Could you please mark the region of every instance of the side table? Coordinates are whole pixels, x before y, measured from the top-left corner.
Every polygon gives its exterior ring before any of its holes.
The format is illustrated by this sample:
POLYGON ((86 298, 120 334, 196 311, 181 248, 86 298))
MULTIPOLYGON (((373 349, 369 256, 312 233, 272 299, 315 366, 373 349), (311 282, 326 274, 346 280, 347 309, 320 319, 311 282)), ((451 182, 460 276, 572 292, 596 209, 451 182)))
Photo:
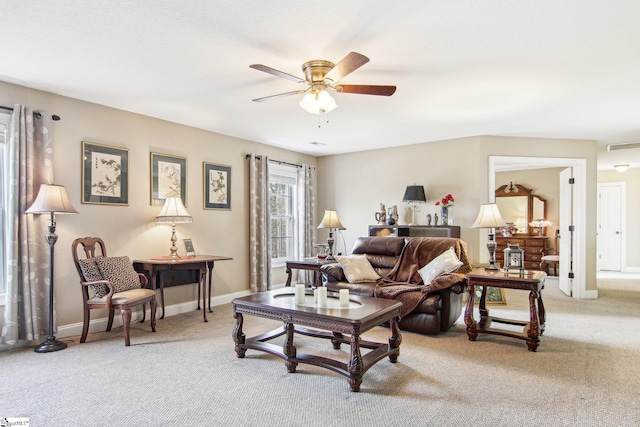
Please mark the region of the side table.
POLYGON ((205 302, 208 298, 208 310, 212 313, 211 305, 212 269, 213 271, 215 261, 231 260, 234 258, 223 256, 202 255, 175 258, 167 257, 138 260, 133 260, 134 269, 139 272, 147 271, 151 278, 152 289, 160 289, 162 313, 160 319, 164 318, 165 311, 164 294, 164 284, 160 272, 164 270, 178 269, 187 270, 195 270, 199 271, 198 296, 198 311, 200 308, 200 297, 202 288, 202 294, 203 314, 204 322, 208 321, 206 315, 207 308, 205 302), (207 289, 205 285, 205 279, 208 271, 208 297, 207 299, 207 289))
POLYGON ((543 333, 545 325, 545 310, 542 299, 541 292, 544 287, 544 281, 547 275, 541 271, 530 271, 529 274, 508 273, 501 271, 491 271, 483 269, 478 269, 466 275, 467 289, 469 296, 465 313, 465 321, 467 333, 469 340, 475 341, 479 333, 484 333, 505 336, 525 340, 529 351, 535 352, 540 342, 540 337, 543 333), (529 301, 530 321, 524 321, 507 319, 490 316, 486 306, 487 287, 516 289, 529 291, 529 301), (474 299, 475 295, 474 286, 483 287, 479 305, 480 321, 476 322, 473 317, 474 299), (492 322, 519 326, 523 326, 523 332, 519 333, 491 327, 492 322))
POLYGON ((322 286, 321 278, 320 273, 320 267, 325 264, 336 262, 338 262, 334 260, 330 260, 322 259, 315 257, 309 257, 302 260, 295 260, 287 261, 286 264, 287 281, 286 282, 285 287, 291 286, 292 276, 292 269, 306 270, 314 272, 314 284, 316 288, 322 286))

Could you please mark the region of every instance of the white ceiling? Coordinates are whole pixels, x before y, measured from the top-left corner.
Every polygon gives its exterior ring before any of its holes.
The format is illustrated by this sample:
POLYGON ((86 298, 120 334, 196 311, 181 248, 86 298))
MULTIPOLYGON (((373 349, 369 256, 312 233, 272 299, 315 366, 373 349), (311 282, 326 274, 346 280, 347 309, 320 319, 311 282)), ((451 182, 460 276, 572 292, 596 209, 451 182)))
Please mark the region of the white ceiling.
MULTIPOLYGON (((477 135, 495 135, 595 139, 602 145, 640 141, 640 0, 538 0, 534 1, 474 0, 422 0, 393 2, 364 0, 311 2, 299 1, 114 0, 92 1, 58 0, 1 2, 0 7, 0 80, 314 155, 325 155, 477 135), (314 58, 337 62, 352 50, 368 56, 372 61, 343 79, 341 83, 397 85, 397 92, 391 97, 345 94, 334 95, 340 108, 326 117, 307 114, 297 105, 301 95, 256 104, 251 99, 299 89, 296 83, 248 68, 256 62, 302 77, 301 64, 314 58)), ((621 157, 630 162, 627 152, 621 157)))

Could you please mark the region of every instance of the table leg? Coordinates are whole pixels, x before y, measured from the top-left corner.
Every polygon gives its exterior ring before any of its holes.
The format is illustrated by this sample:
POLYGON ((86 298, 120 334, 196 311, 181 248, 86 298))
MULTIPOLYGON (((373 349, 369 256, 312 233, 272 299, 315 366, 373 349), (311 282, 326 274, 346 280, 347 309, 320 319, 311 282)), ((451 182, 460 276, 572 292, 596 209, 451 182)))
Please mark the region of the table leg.
POLYGON ((529 297, 530 313, 530 322, 529 329, 526 335, 532 340, 527 340, 528 351, 536 351, 539 344, 538 342, 539 332, 538 315, 538 311, 536 307, 536 303, 538 296, 538 292, 535 290, 531 290, 529 297))
POLYGON ((208 273, 208 309, 211 314, 213 311, 211 308, 211 304, 212 284, 212 273, 214 266, 214 262, 209 262, 211 263, 207 263, 208 273))
POLYGON ((465 312, 465 322, 467 330, 468 339, 472 341, 476 340, 478 334, 475 330, 477 326, 473 318, 473 310, 474 306, 475 292, 474 285, 468 283, 467 290, 469 295, 467 304, 465 312))
MULTIPOLYGON (((390 319, 390 326, 392 333, 389 339, 389 345, 390 349, 394 349, 399 348, 400 344, 401 344, 402 338, 400 331, 398 322, 399 318, 393 317, 395 318, 390 319)), ((391 363, 396 363, 399 355, 399 352, 396 353, 389 356, 391 363)))
POLYGON ((347 367, 350 374, 348 379, 352 392, 359 392, 362 381, 363 369, 363 361, 360 349, 360 343, 361 339, 358 334, 353 334, 351 337, 351 357, 347 367))
MULTIPOLYGON (((203 264, 199 272, 199 280, 198 287, 199 291, 201 286, 202 288, 202 296, 203 314, 203 318, 204 322, 208 322, 207 316, 206 314, 207 312, 205 303, 207 296, 206 287, 205 289, 206 283, 206 268, 203 264)), ((198 305, 200 301, 198 299, 198 305)))
POLYGON ((246 348, 240 348, 239 345, 245 344, 246 339, 245 335, 242 331, 243 321, 243 317, 242 313, 236 313, 234 309, 234 315, 233 315, 236 320, 236 324, 233 331, 232 336, 236 345, 235 346, 235 350, 238 358, 245 358, 246 348))
POLYGON ((283 346, 283 353, 287 356, 286 365, 289 373, 295 373, 298 362, 289 360, 289 358, 296 358, 296 348, 293 341, 294 335, 294 324, 290 323, 285 323, 284 327, 285 331, 285 338, 283 346))
POLYGON ((489 311, 486 307, 486 299, 488 291, 488 286, 483 286, 480 300, 479 305, 480 321, 478 322, 481 328, 488 328, 491 323, 491 319, 489 315, 489 311))
POLYGON ((287 280, 285 286, 285 287, 289 287, 291 286, 292 276, 292 270, 288 265, 286 266, 287 280))
POLYGON ((161 275, 159 269, 156 273, 157 281, 158 284, 159 282, 160 291, 160 295, 162 311, 162 316, 161 314, 160 319, 164 319, 165 313, 164 289, 164 282, 161 275))
POLYGON ((538 312, 540 331, 540 335, 542 335, 544 331, 545 327, 546 317, 546 313, 544 305, 542 300, 541 291, 539 291, 538 294, 538 312))

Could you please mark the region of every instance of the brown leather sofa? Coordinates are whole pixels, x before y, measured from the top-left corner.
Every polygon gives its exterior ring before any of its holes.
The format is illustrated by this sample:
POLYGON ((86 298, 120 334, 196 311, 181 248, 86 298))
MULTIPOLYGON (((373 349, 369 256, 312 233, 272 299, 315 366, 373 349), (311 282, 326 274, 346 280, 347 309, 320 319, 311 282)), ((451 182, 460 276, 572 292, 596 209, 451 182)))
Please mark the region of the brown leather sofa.
MULTIPOLYGON (((459 274, 460 281, 455 283, 452 287, 431 293, 427 297, 415 310, 401 319, 400 328, 404 330, 425 334, 436 334, 448 330, 462 314, 462 297, 466 284, 463 274, 459 274)), ((398 237, 361 237, 356 240, 351 254, 366 254, 367 258, 377 273, 383 278, 387 276, 399 259, 408 238, 398 237)), ((351 294, 366 296, 374 296, 376 282, 356 283, 348 283, 340 264, 336 263, 326 264, 321 267, 323 284, 330 291, 336 292, 340 289, 349 289, 351 294)))

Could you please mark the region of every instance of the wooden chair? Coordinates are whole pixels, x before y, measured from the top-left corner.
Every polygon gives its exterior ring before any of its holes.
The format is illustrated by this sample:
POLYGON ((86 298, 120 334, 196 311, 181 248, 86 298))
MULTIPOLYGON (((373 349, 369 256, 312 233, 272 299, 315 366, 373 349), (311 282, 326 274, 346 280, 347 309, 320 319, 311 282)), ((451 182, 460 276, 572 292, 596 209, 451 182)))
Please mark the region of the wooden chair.
POLYGON ((107 332, 111 331, 114 318, 114 312, 117 308, 121 311, 125 338, 125 345, 130 346, 130 327, 132 307, 142 305, 143 313, 142 323, 145 321, 146 309, 146 303, 150 303, 151 313, 151 330, 156 333, 156 307, 155 290, 145 288, 147 280, 145 275, 133 271, 133 266, 126 257, 116 257, 108 258, 105 245, 101 238, 94 237, 76 238, 72 244, 72 252, 75 265, 79 275, 84 307, 84 323, 80 342, 84 343, 87 337, 90 320, 90 309, 104 309, 109 310, 107 332), (113 269, 107 268, 110 261, 116 261, 120 264, 127 262, 131 267, 131 271, 126 266, 118 265, 113 269), (128 289, 116 291, 126 286, 119 283, 124 274, 128 280, 121 280, 128 283, 128 289), (79 258, 80 246, 85 254, 84 258, 79 258), (103 269, 106 274, 101 274, 100 265, 107 266, 103 269), (89 259, 93 259, 93 269, 90 265, 89 259), (137 275, 137 279, 133 275, 137 275))
POLYGON ((556 230, 555 241, 555 248, 551 248, 546 250, 544 255, 541 259, 541 270, 545 271, 549 276, 559 276, 559 240, 560 236, 559 234, 559 230, 556 230), (550 272, 553 271, 553 274, 550 272))

